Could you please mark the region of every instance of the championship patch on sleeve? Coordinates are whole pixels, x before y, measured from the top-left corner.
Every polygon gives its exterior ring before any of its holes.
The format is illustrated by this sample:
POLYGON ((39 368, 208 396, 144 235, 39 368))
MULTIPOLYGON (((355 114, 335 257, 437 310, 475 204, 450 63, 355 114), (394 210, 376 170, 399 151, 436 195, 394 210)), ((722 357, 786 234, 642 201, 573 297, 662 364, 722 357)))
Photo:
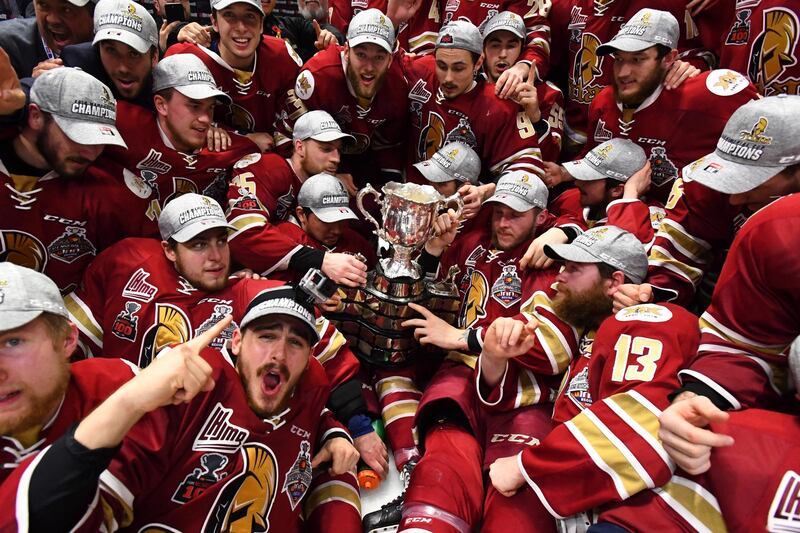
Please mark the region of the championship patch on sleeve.
POLYGON ((308 70, 304 70, 297 76, 295 87, 295 93, 301 100, 307 100, 313 93, 315 85, 315 81, 313 75, 308 70))
POLYGON ((298 66, 302 66, 303 62, 299 55, 296 52, 288 40, 286 40, 285 43, 289 55, 298 66))
POLYGON ((259 161, 261 157, 261 153, 253 153, 245 156, 240 159, 234 164, 234 168, 244 168, 259 161))
POLYGON ((740 92, 749 85, 749 80, 738 72, 728 69, 718 69, 711 72, 706 79, 706 85, 709 91, 714 94, 720 96, 730 96, 740 92))
POLYGON ((665 322, 671 319, 673 315, 667 307, 655 304, 641 304, 621 309, 615 316, 616 320, 623 322, 639 321, 656 323, 661 322, 665 322))
MULTIPOLYGON (((123 175, 124 181, 129 190, 135 194, 138 198, 146 199, 152 194, 152 188, 147 182, 143 175, 138 175, 125 168, 123 171, 123 175)), ((150 171, 142 171, 143 174, 150 171)), ((155 174, 153 174, 153 178, 155 181, 155 174)))

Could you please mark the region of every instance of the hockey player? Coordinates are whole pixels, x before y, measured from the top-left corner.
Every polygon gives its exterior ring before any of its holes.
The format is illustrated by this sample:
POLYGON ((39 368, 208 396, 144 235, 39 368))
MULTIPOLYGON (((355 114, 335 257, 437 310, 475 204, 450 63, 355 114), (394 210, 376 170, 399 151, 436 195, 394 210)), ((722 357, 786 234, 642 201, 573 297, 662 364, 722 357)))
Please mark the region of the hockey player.
POLYGON ((297 77, 294 88, 287 101, 282 124, 283 139, 278 142, 290 142, 296 119, 309 110, 324 110, 334 117, 344 131, 354 137, 355 141, 344 147, 341 170, 353 176, 351 188, 360 188, 369 181, 375 186, 390 180, 401 181, 401 172, 405 162, 402 147, 405 141, 408 121, 406 86, 399 64, 393 61, 395 34, 391 21, 378 9, 367 9, 354 16, 347 33, 347 41, 344 47, 329 47, 307 62, 297 77))
POLYGON ((295 289, 265 280, 248 280, 239 287, 248 308, 237 310, 239 324, 231 341, 231 352, 236 358, 235 367, 215 351, 200 351, 230 323, 228 317, 202 335, 161 355, 150 367, 116 391, 75 429, 29 464, 20 491, 30 491, 28 501, 49 501, 47 506, 20 507, 34 530, 60 528, 80 522, 84 528, 157 527, 169 530, 233 530, 255 524, 278 524, 285 531, 300 531, 299 506, 310 486, 312 469, 332 460, 331 473, 340 474, 354 468, 358 455, 344 430, 335 424, 324 407, 330 388, 320 364, 311 357, 311 348, 318 339, 313 310, 299 302, 295 289), (76 476, 85 482, 47 483, 50 497, 42 498, 36 493, 40 475, 49 480, 63 482, 76 476), (91 503, 97 496, 98 479, 107 464, 101 497, 108 515, 91 503))
POLYGON ((212 4, 212 24, 218 38, 213 40, 208 48, 191 43, 180 43, 171 47, 166 54, 192 53, 204 61, 219 86, 232 100, 227 106, 220 106, 215 113, 216 120, 243 133, 258 133, 257 143, 262 151, 273 148, 275 124, 291 84, 297 74, 301 61, 288 42, 261 34, 264 13, 259 0, 215 0, 212 4))
POLYGON ((682 167, 711 150, 726 121, 737 108, 756 97, 756 89, 745 77, 731 70, 716 70, 688 79, 674 90, 664 90, 663 81, 678 55, 676 47, 679 35, 679 23, 670 13, 647 8, 637 12, 611 41, 598 47, 597 54, 614 56, 614 83, 600 92, 592 101, 589 111, 587 150, 613 137, 625 137, 646 148, 652 171, 650 197, 666 203, 669 192, 682 167), (668 115, 671 120, 661 120, 668 115))
POLYGON ((156 112, 126 103, 119 105, 118 121, 120 132, 129 145, 128 150, 109 150, 96 171, 110 173, 116 180, 126 183, 129 203, 127 215, 140 221, 141 235, 156 236, 159 216, 166 203, 179 195, 191 192, 204 194, 223 204, 232 166, 244 155, 258 151, 256 145, 248 139, 229 130, 218 131, 231 142, 218 145, 220 150, 206 147, 210 136, 214 135, 213 117, 215 108, 231 101, 228 96, 217 89, 212 75, 200 59, 190 54, 180 54, 163 59, 155 68, 153 74, 153 105, 156 112))
POLYGON ((312 111, 299 118, 293 132, 294 151, 290 159, 284 159, 276 154, 255 154, 245 157, 237 163, 228 193, 229 206, 228 219, 237 231, 231 236, 232 253, 236 261, 256 272, 267 275, 276 270, 306 271, 310 268, 318 268, 334 282, 355 286, 366 282, 366 265, 351 255, 327 252, 299 244, 280 231, 276 224, 289 218, 296 207, 296 196, 303 182, 311 176, 322 172, 335 173, 340 160, 339 153, 345 140, 352 141, 353 137, 342 132, 337 122, 325 111, 312 111))
POLYGON ((716 273, 721 267, 725 253, 735 234, 750 214, 779 196, 797 191, 797 156, 800 152, 800 145, 792 134, 783 134, 794 130, 790 117, 800 112, 800 95, 777 95, 748 103, 737 110, 730 118, 718 141, 716 150, 687 165, 683 170, 684 179, 676 181, 666 207, 667 215, 663 220, 650 253, 650 268, 646 285, 622 287, 616 297, 620 306, 642 301, 673 301, 689 306, 693 300, 703 309, 710 295, 708 273, 716 273), (751 173, 757 175, 759 180, 750 178, 751 173))
MULTIPOLYGON (((553 526, 552 521, 535 499, 524 496, 510 505, 483 489, 483 469, 497 456, 511 453, 524 443, 536 442, 550 430, 549 407, 537 404, 548 404, 556 384, 546 376, 564 370, 574 349, 570 340, 574 336, 569 325, 551 320, 552 311, 541 306, 534 312, 548 317, 544 342, 554 357, 540 377, 528 372, 519 382, 519 409, 505 417, 490 420, 475 398, 473 368, 483 342, 484 329, 497 317, 519 315, 524 301, 541 292, 548 292, 556 274, 555 269, 521 273, 515 263, 548 215, 543 210, 547 200, 547 189, 538 177, 522 172, 512 172, 501 177, 494 194, 487 202, 492 210, 490 228, 479 228, 460 237, 442 254, 443 249, 452 236, 452 232, 440 231, 441 236, 428 241, 419 262, 428 272, 436 271, 436 256, 442 255, 441 270, 446 273, 450 265, 466 266, 457 281, 462 298, 458 327, 453 327, 420 306, 411 305, 423 317, 405 321, 402 326, 415 328, 415 335, 422 344, 432 344, 449 351, 446 359, 423 393, 414 421, 423 455, 413 472, 402 509, 401 530, 411 530, 420 522, 435 531, 470 531, 482 524, 489 532, 515 508, 526 510, 519 517, 520 529, 546 531, 553 526)), ((386 506, 381 516, 365 517, 365 525, 376 529, 381 522, 400 521, 399 499, 394 510, 386 506)))
POLYGON ((459 141, 473 147, 480 156, 485 176, 498 176, 502 173, 516 170, 542 176, 541 152, 538 147, 536 130, 529 117, 512 102, 500 100, 494 93, 493 86, 475 78, 483 62, 481 35, 477 27, 466 21, 456 21, 446 26, 439 32, 435 53, 418 58, 403 57, 403 67, 409 87, 408 98, 412 117, 409 144, 413 162, 425 161, 447 142, 459 141))
MULTIPOLYGON (((575 326, 581 335, 580 352, 571 362, 554 403, 553 420, 557 427, 537 445, 493 462, 490 472, 493 487, 508 497, 520 490, 534 493, 553 516, 562 521, 561 528, 583 528, 595 521, 629 530, 640 530, 646 515, 647 528, 688 530, 699 523, 715 532, 723 523, 718 511, 714 514, 715 499, 684 478, 670 480, 672 466, 656 437, 659 411, 667 404, 667 394, 677 383, 677 372, 692 356, 698 346, 699 332, 695 316, 674 304, 633 306, 612 315, 612 293, 624 283, 643 279, 647 271, 647 255, 643 245, 633 235, 612 225, 590 229, 570 244, 545 246, 548 256, 564 264, 557 278, 557 294, 551 303, 556 315, 575 326), (686 489, 696 489, 688 498, 686 489), (595 507, 598 517, 591 516, 595 507)), ((477 388, 482 402, 493 409, 513 408, 517 372, 536 363, 530 352, 541 335, 541 324, 499 318, 487 330, 478 368, 477 388)))
POLYGON ((90 75, 72 68, 59 68, 38 77, 32 87, 27 119, 20 133, 9 142, 0 143, 1 176, 5 186, 0 199, 0 260, 8 261, 46 273, 65 293, 76 286, 83 271, 96 253, 131 232, 123 215, 122 186, 117 183, 86 178, 83 174, 108 145, 126 146, 115 125, 116 103, 108 88, 90 75))

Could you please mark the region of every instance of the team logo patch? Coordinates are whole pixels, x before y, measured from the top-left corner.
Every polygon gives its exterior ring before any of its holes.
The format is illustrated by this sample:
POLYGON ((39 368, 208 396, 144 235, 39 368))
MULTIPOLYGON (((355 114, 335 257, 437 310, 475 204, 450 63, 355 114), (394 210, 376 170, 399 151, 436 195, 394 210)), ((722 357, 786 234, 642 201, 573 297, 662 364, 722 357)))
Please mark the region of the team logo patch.
POLYGON ((651 180, 654 185, 660 186, 676 178, 678 174, 678 169, 667 156, 665 147, 655 147, 651 149, 651 154, 649 159, 652 171, 651 180))
POLYGON ((749 39, 751 23, 749 19, 752 12, 750 9, 745 9, 736 13, 737 20, 735 21, 728 34, 725 43, 727 45, 739 45, 746 44, 749 39))
POLYGON ((784 475, 772 501, 767 522, 767 531, 795 532, 800 531, 800 498, 800 475, 796 472, 789 470, 784 475))
POLYGON ((768 118, 761 116, 754 126, 748 131, 744 130, 740 132, 740 138, 746 141, 758 144, 768 145, 772 143, 772 137, 764 135, 764 133, 768 126, 768 118))
POLYGON ((594 133, 594 140, 601 143, 609 140, 613 137, 613 133, 607 128, 604 120, 599 119, 594 133))
POLYGON ((422 129, 419 140, 418 151, 418 160, 423 161, 430 159, 445 143, 445 135, 444 131, 445 123, 441 116, 437 113, 430 111, 428 115, 428 122, 422 129))
POLYGON ((160 174, 166 174, 171 170, 172 166, 169 164, 161 160, 163 154, 151 148, 147 156, 136 165, 137 168, 141 170, 148 170, 160 174))
POLYGON ((295 89, 295 94, 303 100, 307 100, 313 93, 315 86, 315 80, 313 74, 307 70, 302 72, 301 72, 296 80, 295 89))
MULTIPOLYGON (((752 46, 748 73, 751 80, 762 89, 777 81, 787 68, 796 64, 798 60, 794 54, 798 39, 799 25, 797 15, 788 9, 784 8, 776 8, 763 11, 763 30, 755 39, 752 46)), ((798 80, 795 79, 795 90, 796 92, 798 80)))
POLYGON ((56 259, 66 263, 72 263, 76 260, 86 255, 96 255, 96 249, 86 236, 86 229, 78 227, 68 226, 62 235, 55 239, 48 247, 49 255, 56 259))
POLYGON ((666 307, 654 304, 641 304, 621 309, 615 316, 616 320, 623 322, 640 321, 653 323, 666 322, 672 318, 672 312, 666 307))
POLYGON ((522 292, 522 283, 515 265, 507 265, 503 267, 501 275, 494 283, 491 290, 492 297, 506 309, 517 303, 521 300, 522 292))
POLYGON ((139 317, 135 315, 142 307, 139 303, 131 301, 127 301, 124 308, 116 317, 112 325, 112 334, 121 339, 126 340, 131 342, 135 341, 137 334, 137 326, 139 317))
POLYGON ((426 103, 431 99, 432 93, 426 89, 427 83, 425 80, 419 79, 415 84, 409 92, 408 96, 410 100, 415 101, 421 103, 426 103))
POLYGON ((123 169, 123 178, 126 185, 131 192, 138 197, 144 199, 148 198, 152 193, 152 189, 143 177, 134 173, 127 169, 123 169))
POLYGON ((145 332, 138 366, 143 369, 150 364, 161 350, 173 344, 180 344, 189 340, 191 336, 190 322, 183 310, 171 304, 157 304, 154 313, 154 324, 145 332))
POLYGON ((486 304, 488 293, 488 283, 483 273, 478 270, 473 269, 469 276, 469 285, 466 291, 464 291, 465 296, 461 308, 459 319, 459 326, 463 328, 470 327, 479 320, 487 316, 486 308, 486 304))
MULTIPOLYGON (((230 305, 224 304, 219 304, 214 306, 214 310, 211 316, 200 325, 195 332, 195 336, 198 336, 209 329, 215 324, 221 320, 227 315, 233 313, 233 309, 230 305)), ((220 335, 212 340, 209 346, 219 349, 223 347, 227 341, 231 339, 235 330, 238 326, 232 321, 231 324, 220 333, 220 335)))
POLYGON ((728 96, 736 94, 745 89, 749 84, 749 80, 737 72, 732 70, 722 69, 718 69, 711 72, 706 79, 706 86, 709 91, 718 96, 728 96))
POLYGON ((304 440, 301 443, 298 455, 293 465, 286 475, 282 491, 286 493, 290 503, 292 510, 294 510, 306 493, 312 481, 312 470, 311 463, 310 446, 309 442, 304 440))
POLYGON ((292 208, 295 203, 296 197, 293 191, 293 186, 290 185, 289 190, 278 198, 276 204, 276 218, 279 220, 287 220, 291 214, 292 208))
POLYGON ((459 119, 459 124, 448 133, 445 140, 445 144, 452 142, 461 142, 471 147, 477 147, 477 142, 476 137, 467 118, 463 117, 459 119))
POLYGON ((228 112, 226 118, 227 124, 231 125, 234 130, 254 131, 256 122, 252 114, 246 109, 240 105, 231 102, 228 107, 228 112))
POLYGON ((263 206, 255 195, 249 192, 249 190, 243 187, 240 187, 237 192, 239 193, 239 197, 235 200, 231 206, 232 209, 253 210, 260 210, 265 211, 263 206))
POLYGON ((16 230, 0 230, 0 262, 8 261, 40 272, 43 272, 47 263, 47 252, 42 242, 36 237, 29 233, 16 230))
POLYGON ((674 209, 680 199, 683 195, 684 191, 684 182, 682 178, 678 178, 673 185, 671 189, 670 194, 665 205, 665 210, 674 209))
POLYGON ((131 276, 124 287, 122 293, 123 298, 127 298, 139 300, 148 303, 151 301, 158 291, 156 286, 146 281, 150 274, 142 268, 138 268, 131 276))
POLYGON ((585 367, 569 381, 566 394, 568 398, 582 410, 592 405, 593 401, 589 391, 588 366, 585 367))
POLYGON ((261 158, 261 153, 253 153, 244 156, 240 159, 234 164, 234 168, 238 169, 240 168, 244 168, 250 165, 257 163, 261 158))
POLYGON ((200 467, 194 469, 192 473, 188 474, 171 498, 175 503, 184 504, 189 502, 207 490, 208 488, 226 477, 227 472, 220 472, 228 464, 229 460, 226 456, 216 453, 209 453, 201 456, 200 461, 200 467))
POLYGON ((269 514, 274 503, 277 491, 278 463, 271 449, 260 443, 248 443, 239 450, 243 457, 244 468, 242 473, 229 480, 217 498, 203 528, 203 533, 216 533, 222 531, 253 531, 266 532, 270 530, 269 514))
POLYGON ((603 57, 597 55, 596 51, 601 43, 597 36, 588 32, 581 35, 580 48, 576 54, 569 79, 569 93, 572 99, 581 103, 588 105, 604 87, 595 82, 602 74, 602 67, 603 57))
POLYGON ((197 436, 192 446, 192 450, 196 451, 226 453, 225 454, 235 453, 249 437, 249 431, 230 422, 234 410, 224 407, 219 401, 213 409, 197 436))

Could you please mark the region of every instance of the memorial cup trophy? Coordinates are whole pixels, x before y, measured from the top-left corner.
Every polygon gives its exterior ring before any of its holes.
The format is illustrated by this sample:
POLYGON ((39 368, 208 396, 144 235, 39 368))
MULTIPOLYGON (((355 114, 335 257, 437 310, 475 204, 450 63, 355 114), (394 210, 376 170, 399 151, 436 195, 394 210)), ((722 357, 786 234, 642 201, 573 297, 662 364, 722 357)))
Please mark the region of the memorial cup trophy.
POLYGON ((454 281, 459 269, 454 266, 442 282, 427 281, 413 258, 432 234, 434 221, 442 210, 451 206, 459 217, 464 205, 458 193, 446 198, 429 185, 389 182, 382 189, 383 196, 370 185, 359 191, 356 200, 359 209, 368 221, 375 225, 378 237, 390 245, 389 257, 380 259, 374 270, 369 271, 365 288, 341 288, 344 293, 343 302, 339 312, 327 315, 348 340, 355 353, 367 362, 383 367, 399 367, 409 365, 420 348, 413 335, 413 329, 400 326, 404 320, 415 317, 415 311, 407 305, 412 302, 423 306, 450 323, 456 322, 460 301, 454 281), (366 195, 373 195, 379 203, 383 223, 382 227, 364 208, 363 200, 366 195))

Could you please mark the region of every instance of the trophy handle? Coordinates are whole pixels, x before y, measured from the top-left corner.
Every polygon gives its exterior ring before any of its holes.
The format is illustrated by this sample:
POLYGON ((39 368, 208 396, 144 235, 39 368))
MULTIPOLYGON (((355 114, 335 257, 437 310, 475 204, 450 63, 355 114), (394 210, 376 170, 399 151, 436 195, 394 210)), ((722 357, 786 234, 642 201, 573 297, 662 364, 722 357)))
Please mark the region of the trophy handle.
POLYGON ((442 203, 445 208, 450 208, 452 204, 456 204, 455 205, 454 209, 456 213, 456 218, 459 219, 463 211, 464 205, 463 199, 461 197, 458 192, 457 192, 452 195, 444 199, 442 203))
POLYGON ((369 195, 375 196, 376 201, 379 201, 380 193, 369 184, 358 192, 356 198, 356 203, 358 208, 367 221, 371 222, 375 227, 377 232, 380 228, 380 226, 373 216, 366 210, 363 204, 363 200, 364 196, 369 195))

